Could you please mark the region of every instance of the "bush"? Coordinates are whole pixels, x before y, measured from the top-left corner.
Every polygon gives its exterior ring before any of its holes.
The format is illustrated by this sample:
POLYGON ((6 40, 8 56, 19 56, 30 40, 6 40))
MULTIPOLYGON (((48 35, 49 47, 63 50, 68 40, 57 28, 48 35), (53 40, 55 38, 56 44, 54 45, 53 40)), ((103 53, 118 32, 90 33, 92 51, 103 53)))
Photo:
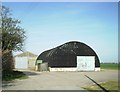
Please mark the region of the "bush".
POLYGON ((18 71, 3 71, 2 74, 2 80, 5 81, 10 81, 16 79, 20 79, 23 78, 21 79, 26 78, 28 77, 22 72, 18 71))

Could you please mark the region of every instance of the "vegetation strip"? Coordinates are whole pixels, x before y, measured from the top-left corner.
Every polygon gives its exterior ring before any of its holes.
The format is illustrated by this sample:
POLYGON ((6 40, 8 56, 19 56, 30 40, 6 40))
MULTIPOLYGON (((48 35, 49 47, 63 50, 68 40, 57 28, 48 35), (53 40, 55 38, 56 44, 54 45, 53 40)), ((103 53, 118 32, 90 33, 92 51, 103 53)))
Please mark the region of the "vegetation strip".
POLYGON ((93 82, 98 86, 105 92, 110 92, 108 90, 103 87, 95 81, 89 77, 90 76, 84 75, 93 82))
MULTIPOLYGON (((112 81, 102 82, 104 83, 99 83, 100 85, 109 90, 109 92, 120 92, 119 89, 120 87, 119 82, 120 84, 120 79, 119 81, 115 80, 110 80, 112 81)), ((91 92, 97 91, 98 92, 102 92, 101 88, 100 88, 96 85, 92 85, 90 86, 91 85, 84 87, 83 88, 91 92)))
POLYGON ((17 79, 24 79, 28 78, 28 76, 22 72, 18 71, 4 71, 2 75, 2 80, 5 81, 11 81, 17 79))
POLYGON ((102 63, 100 65, 102 70, 103 69, 107 69, 116 70, 120 70, 120 62, 119 64, 115 63, 102 63))

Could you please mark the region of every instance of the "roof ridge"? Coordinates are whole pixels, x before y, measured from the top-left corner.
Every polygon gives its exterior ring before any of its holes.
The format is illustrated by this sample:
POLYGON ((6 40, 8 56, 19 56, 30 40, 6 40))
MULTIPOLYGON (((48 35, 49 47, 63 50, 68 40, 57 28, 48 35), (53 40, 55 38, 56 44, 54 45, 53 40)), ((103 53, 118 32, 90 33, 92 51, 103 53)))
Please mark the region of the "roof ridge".
POLYGON ((39 56, 29 51, 27 51, 16 55, 15 57, 19 56, 18 57, 31 56, 29 57, 39 56))

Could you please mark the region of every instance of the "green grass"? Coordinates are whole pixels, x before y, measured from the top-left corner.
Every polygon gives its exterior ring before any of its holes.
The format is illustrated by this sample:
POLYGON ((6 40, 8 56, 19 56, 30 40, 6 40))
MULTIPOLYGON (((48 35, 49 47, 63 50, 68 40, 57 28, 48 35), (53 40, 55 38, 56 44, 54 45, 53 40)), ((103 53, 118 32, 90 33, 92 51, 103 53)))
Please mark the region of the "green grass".
POLYGON ((116 70, 120 70, 120 64, 108 63, 102 63, 100 67, 102 68, 100 69, 109 69, 116 70))
MULTIPOLYGON (((118 91, 118 88, 120 88, 120 85, 117 84, 120 83, 120 79, 119 81, 115 81, 111 80, 113 81, 109 81, 102 83, 100 83, 101 86, 108 90, 109 90, 109 92, 120 92, 120 91, 118 91)), ((98 90, 96 91, 99 92, 103 92, 101 88, 94 84, 94 85, 89 86, 85 87, 82 87, 85 89, 91 92, 98 90)))
POLYGON ((17 79, 25 79, 29 77, 22 72, 18 71, 4 71, 2 74, 2 80, 5 81, 11 81, 17 79))

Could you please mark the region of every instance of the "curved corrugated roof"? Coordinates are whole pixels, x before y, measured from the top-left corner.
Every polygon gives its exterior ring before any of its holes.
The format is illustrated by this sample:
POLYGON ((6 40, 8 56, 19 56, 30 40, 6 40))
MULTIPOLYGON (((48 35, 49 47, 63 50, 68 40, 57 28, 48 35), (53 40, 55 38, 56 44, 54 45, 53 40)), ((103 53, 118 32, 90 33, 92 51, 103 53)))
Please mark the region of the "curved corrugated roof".
POLYGON ((48 50, 42 53, 38 56, 37 60, 43 60, 43 62, 48 62, 48 65, 51 67, 76 67, 77 63, 76 57, 79 56, 95 56, 95 67, 100 67, 100 64, 99 59, 97 55, 93 49, 87 45, 81 42, 73 41, 71 42, 69 42, 59 46, 50 50, 48 50))

